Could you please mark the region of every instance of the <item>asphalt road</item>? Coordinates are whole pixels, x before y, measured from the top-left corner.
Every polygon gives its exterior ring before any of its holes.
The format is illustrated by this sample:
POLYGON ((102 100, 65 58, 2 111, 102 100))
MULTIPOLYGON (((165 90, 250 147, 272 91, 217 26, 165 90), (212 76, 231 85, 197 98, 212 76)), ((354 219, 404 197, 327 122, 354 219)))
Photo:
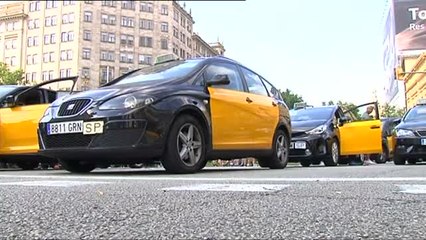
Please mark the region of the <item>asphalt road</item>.
POLYGON ((0 171, 0 239, 179 239, 389 239, 426 239, 426 165, 398 166, 389 163, 385 165, 364 166, 316 167, 304 168, 294 165, 282 170, 270 170, 253 167, 243 168, 211 168, 193 175, 169 175, 160 169, 139 169, 117 168, 100 170, 84 175, 70 174, 64 171, 0 171))

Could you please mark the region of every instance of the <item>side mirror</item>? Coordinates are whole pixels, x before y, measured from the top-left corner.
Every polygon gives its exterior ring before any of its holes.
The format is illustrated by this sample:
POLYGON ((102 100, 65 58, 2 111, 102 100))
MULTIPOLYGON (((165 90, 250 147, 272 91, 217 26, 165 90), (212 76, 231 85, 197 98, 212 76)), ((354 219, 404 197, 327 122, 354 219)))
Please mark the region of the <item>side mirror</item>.
POLYGON ((14 96, 10 95, 8 96, 7 96, 3 102, 4 107, 14 107, 15 105, 15 100, 14 96))
POLYGON ((207 86, 220 85, 226 85, 230 84, 230 81, 228 75, 224 74, 219 74, 217 75, 216 75, 211 79, 206 82, 207 86))

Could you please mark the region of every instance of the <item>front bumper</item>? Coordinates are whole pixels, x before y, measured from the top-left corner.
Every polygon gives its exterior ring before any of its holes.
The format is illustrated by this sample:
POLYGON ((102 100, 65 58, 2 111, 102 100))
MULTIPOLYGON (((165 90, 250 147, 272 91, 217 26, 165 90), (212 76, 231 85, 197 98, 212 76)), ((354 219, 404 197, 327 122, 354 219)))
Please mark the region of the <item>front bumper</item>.
POLYGON ((309 136, 297 137, 292 137, 291 142, 289 158, 290 158, 290 161, 295 161, 306 160, 323 157, 327 155, 327 140, 321 135, 307 135, 309 136))
POLYGON ((405 158, 421 158, 426 159, 426 138, 414 137, 409 138, 405 138, 397 137, 396 139, 396 143, 394 151, 394 155, 396 155, 405 158))

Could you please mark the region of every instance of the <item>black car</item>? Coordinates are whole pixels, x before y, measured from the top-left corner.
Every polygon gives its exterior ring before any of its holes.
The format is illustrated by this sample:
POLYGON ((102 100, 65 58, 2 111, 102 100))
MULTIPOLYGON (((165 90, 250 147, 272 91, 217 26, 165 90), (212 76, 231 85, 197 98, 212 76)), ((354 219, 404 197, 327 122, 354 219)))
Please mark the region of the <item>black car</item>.
MULTIPOLYGON (((381 128, 381 123, 377 115, 371 119, 367 120, 358 119, 352 112, 354 109, 347 110, 338 105, 328 106, 315 107, 309 106, 303 107, 299 107, 290 111, 292 127, 292 137, 290 147, 290 161, 296 161, 300 162, 302 166, 306 167, 312 164, 319 164, 322 160, 326 166, 335 166, 338 164, 347 164, 349 161, 357 159, 357 154, 382 153, 381 128)), ((355 109, 370 105, 374 106, 378 114, 376 102, 358 105, 355 109)))
POLYGON ((214 57, 188 60, 173 60, 130 72, 97 89, 81 92, 54 102, 41 120, 39 126, 40 152, 45 155, 59 158, 64 168, 72 172, 89 172, 98 166, 116 163, 129 164, 160 161, 168 172, 179 173, 191 173, 202 169, 208 160, 256 157, 261 167, 283 168, 287 165, 290 136, 290 117, 279 91, 261 76, 232 60, 224 57, 214 57))
POLYGON ((395 130, 396 141, 394 155, 394 163, 397 165, 403 165, 407 162, 410 164, 415 164, 416 162, 425 161, 426 159, 426 101, 420 100, 418 104, 406 112, 401 121, 396 127, 395 130))
POLYGON ((381 119, 382 123, 382 147, 383 151, 382 154, 374 154, 369 157, 377 163, 386 163, 387 161, 391 161, 393 158, 394 150, 395 138, 393 133, 395 128, 397 124, 399 124, 401 120, 401 118, 397 117, 386 117, 388 118, 383 118, 381 119))

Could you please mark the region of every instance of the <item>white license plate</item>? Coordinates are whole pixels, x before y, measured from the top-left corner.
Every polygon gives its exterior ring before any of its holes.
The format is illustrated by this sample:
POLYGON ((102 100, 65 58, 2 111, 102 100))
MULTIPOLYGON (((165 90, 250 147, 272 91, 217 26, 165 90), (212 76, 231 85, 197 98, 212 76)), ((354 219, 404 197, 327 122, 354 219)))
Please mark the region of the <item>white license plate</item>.
POLYGON ((82 133, 85 135, 95 134, 99 134, 103 133, 103 128, 104 122, 102 121, 93 121, 89 122, 77 121, 71 121, 67 122, 51 123, 47 125, 47 134, 50 135, 64 134, 77 133, 82 133))
POLYGON ((421 145, 426 145, 426 139, 421 139, 421 145))

